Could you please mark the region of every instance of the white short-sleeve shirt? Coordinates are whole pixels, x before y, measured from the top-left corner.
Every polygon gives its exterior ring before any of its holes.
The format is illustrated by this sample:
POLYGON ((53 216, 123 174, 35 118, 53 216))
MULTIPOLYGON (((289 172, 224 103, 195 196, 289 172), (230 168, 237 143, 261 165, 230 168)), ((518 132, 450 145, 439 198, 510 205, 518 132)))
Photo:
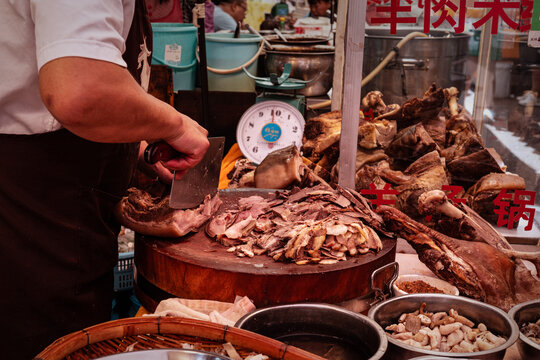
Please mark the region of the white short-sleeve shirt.
POLYGON ((61 57, 76 56, 107 61, 126 67, 122 56, 134 13, 135 0, 0 0, 0 61, 0 133, 9 134, 32 134, 52 131, 62 128, 45 107, 40 97, 38 75, 39 69, 48 62, 61 57))

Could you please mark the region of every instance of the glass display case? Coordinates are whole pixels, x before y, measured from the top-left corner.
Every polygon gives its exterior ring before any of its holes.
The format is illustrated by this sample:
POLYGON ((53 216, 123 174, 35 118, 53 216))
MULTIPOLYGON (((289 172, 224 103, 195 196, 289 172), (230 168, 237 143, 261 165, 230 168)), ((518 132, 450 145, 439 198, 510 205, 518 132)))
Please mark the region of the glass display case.
MULTIPOLYGON (((535 194, 540 188, 540 50, 537 36, 529 36, 533 11, 533 1, 409 1, 367 1, 363 70, 362 97, 380 90, 382 99, 378 106, 395 104, 403 109, 419 106, 415 111, 422 111, 421 103, 434 105, 441 93, 445 94, 444 104, 426 117, 418 116, 408 122, 397 116, 397 135, 387 147, 380 146, 388 157, 391 169, 407 174, 413 164, 432 147, 419 150, 419 144, 434 141, 445 168, 448 183, 440 186, 457 186, 455 194, 467 200, 469 205, 487 219, 504 235, 513 241, 536 244, 539 234, 538 225, 534 221, 540 200, 535 194), (455 87, 457 104, 453 111, 448 100, 448 91, 455 87), (404 135, 403 131, 416 132, 414 144, 410 137, 397 144, 396 139, 404 135), (427 131, 429 139, 422 139, 418 125, 427 131), (437 126, 446 126, 445 134, 437 133, 437 126), (464 135, 463 128, 471 125, 470 134, 464 135), (383 67, 378 66, 390 57, 383 67), (409 145, 414 149, 404 150, 409 145), (492 161, 493 166, 485 166, 492 161)), ((378 179, 399 189, 404 187, 396 180, 392 181, 379 176, 378 179)), ((361 187, 366 188, 370 180, 364 180, 361 187)), ((374 110, 363 103, 363 110, 374 110)), ((402 203, 401 210, 407 210, 407 205, 402 203)), ((360 173, 357 168, 356 180, 360 173)))

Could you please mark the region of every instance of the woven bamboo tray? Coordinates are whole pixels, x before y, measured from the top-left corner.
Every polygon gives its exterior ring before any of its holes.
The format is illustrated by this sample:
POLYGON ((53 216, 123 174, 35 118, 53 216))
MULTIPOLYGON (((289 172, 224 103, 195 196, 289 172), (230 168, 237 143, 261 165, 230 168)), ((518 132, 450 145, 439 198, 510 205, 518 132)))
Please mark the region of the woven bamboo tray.
POLYGON ((58 339, 34 358, 34 360, 87 360, 124 352, 128 349, 135 350, 141 350, 167 348, 182 348, 183 343, 193 344, 197 350, 213 351, 229 341, 243 358, 252 352, 264 354, 274 360, 324 360, 323 358, 305 351, 270 338, 245 330, 204 321, 184 318, 170 317, 141 317, 120 319, 99 324, 70 334, 58 339))

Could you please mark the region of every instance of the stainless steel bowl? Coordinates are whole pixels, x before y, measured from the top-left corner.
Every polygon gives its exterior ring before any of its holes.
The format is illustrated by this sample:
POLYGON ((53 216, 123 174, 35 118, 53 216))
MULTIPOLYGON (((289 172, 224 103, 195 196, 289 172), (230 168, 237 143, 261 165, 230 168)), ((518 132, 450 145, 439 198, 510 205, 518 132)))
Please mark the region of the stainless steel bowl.
POLYGON ((349 311, 333 305, 314 303, 301 303, 299 304, 285 305, 263 308, 250 313, 239 319, 235 326, 270 337, 332 360, 337 359, 342 360, 381 359, 385 352, 388 344, 384 331, 380 326, 366 316, 349 311))
POLYGON ((153 350, 146 350, 122 353, 98 358, 98 359, 109 360, 231 360, 231 358, 214 353, 203 351, 184 349, 155 349, 153 350))
MULTIPOLYGON (((510 309, 509 315, 517 324, 520 329, 523 323, 536 322, 540 316, 540 299, 536 299, 519 304, 510 309)), ((523 359, 540 359, 540 345, 531 340, 520 332, 518 341, 517 343, 518 349, 523 359)))
POLYGON ((313 80, 303 89, 296 91, 308 97, 324 95, 332 88, 335 47, 326 45, 304 46, 293 46, 275 45, 273 50, 267 50, 264 63, 266 74, 275 73, 279 75, 283 72, 284 65, 291 62, 291 73, 290 77, 303 80, 313 80))
POLYGON ((376 322, 383 328, 397 322, 401 314, 417 311, 422 303, 426 303, 426 311, 433 312, 448 311, 452 308, 462 315, 477 323, 484 323, 492 333, 508 338, 505 343, 490 350, 470 353, 455 353, 426 350, 411 346, 388 336, 389 346, 384 359, 408 359, 421 356, 437 356, 451 358, 492 359, 503 359, 507 348, 511 346, 518 338, 519 330, 516 324, 507 313, 497 307, 464 297, 444 294, 412 294, 399 297, 395 297, 376 305, 368 311, 368 316, 376 322))

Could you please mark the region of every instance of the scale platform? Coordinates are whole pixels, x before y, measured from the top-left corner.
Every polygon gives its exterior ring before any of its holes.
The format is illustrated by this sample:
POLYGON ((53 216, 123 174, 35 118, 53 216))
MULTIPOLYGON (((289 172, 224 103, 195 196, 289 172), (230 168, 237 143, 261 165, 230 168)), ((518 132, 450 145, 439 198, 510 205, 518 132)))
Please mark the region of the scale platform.
POLYGON ((306 103, 305 98, 303 95, 276 93, 264 92, 256 98, 256 103, 272 100, 281 101, 286 103, 298 109, 302 116, 305 116, 305 111, 306 103))
POLYGON ((269 77, 256 77, 244 69, 246 75, 255 80, 256 86, 263 89, 262 94, 258 96, 256 101, 257 103, 269 100, 282 101, 296 108, 304 117, 305 111, 305 97, 302 95, 297 95, 295 91, 305 88, 307 84, 314 80, 303 80, 291 78, 290 77, 292 66, 289 62, 284 67, 282 74, 278 77, 277 74, 272 73, 269 77))

